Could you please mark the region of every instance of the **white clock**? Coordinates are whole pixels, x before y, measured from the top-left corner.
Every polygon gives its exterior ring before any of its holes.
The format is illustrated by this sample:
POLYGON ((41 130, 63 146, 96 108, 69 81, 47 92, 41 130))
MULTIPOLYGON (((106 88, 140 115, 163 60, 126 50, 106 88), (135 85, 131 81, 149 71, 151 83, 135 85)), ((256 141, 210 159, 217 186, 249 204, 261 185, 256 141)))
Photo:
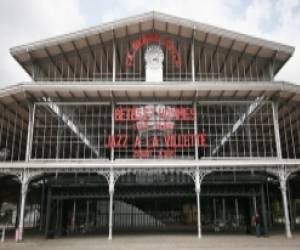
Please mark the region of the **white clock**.
POLYGON ((160 46, 158 45, 150 45, 146 50, 144 58, 145 58, 146 67, 146 81, 149 82, 161 82, 163 79, 163 66, 164 54, 160 46))

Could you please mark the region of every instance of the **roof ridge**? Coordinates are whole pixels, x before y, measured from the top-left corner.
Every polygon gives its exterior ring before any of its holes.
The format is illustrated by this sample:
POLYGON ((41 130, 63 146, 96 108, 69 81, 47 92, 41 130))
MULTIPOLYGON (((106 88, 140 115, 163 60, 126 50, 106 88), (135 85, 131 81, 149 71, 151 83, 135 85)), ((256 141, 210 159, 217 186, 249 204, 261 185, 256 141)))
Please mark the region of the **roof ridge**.
POLYGON ((246 34, 219 27, 205 23, 199 22, 194 20, 165 13, 154 10, 152 11, 146 12, 136 15, 117 19, 112 21, 106 22, 93 26, 72 32, 64 34, 58 35, 52 37, 21 45, 15 46, 10 49, 10 53, 15 54, 23 50, 33 50, 37 48, 53 46, 54 45, 65 42, 70 41, 91 35, 95 33, 100 33, 121 26, 125 23, 131 23, 137 21, 141 21, 141 19, 167 19, 163 21, 168 21, 177 24, 183 25, 189 28, 194 28, 198 29, 202 31, 209 31, 214 34, 230 38, 231 39, 236 39, 241 40, 245 42, 250 42, 258 44, 268 43, 269 46, 264 45, 278 51, 280 49, 284 50, 288 53, 293 54, 295 47, 287 45, 251 35, 246 34), (177 18, 177 22, 173 21, 177 18))

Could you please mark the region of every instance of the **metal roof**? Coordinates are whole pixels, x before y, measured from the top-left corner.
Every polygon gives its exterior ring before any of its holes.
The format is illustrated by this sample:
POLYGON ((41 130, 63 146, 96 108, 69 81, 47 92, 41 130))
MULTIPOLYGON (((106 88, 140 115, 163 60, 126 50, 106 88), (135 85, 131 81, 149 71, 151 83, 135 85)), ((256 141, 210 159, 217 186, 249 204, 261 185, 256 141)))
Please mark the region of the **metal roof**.
POLYGON ((205 99, 228 100, 243 100, 250 99, 263 95, 269 98, 276 97, 291 104, 299 105, 300 99, 300 86, 295 84, 284 82, 246 82, 241 83, 231 82, 212 82, 192 83, 172 82, 161 84, 146 84, 127 82, 120 84, 113 84, 110 82, 100 84, 96 82, 91 83, 73 82, 68 84, 61 82, 29 82, 3 88, 0 92, 0 102, 7 105, 33 98, 36 102, 42 97, 46 97, 59 101, 103 101, 107 102, 112 100, 119 101, 163 101, 172 100, 193 101, 196 97, 199 100, 205 99))
POLYGON ((62 35, 47 39, 11 48, 10 51, 14 58, 24 67, 25 63, 32 60, 31 56, 35 59, 48 58, 74 50, 74 43, 76 44, 75 49, 80 49, 112 40, 115 36, 116 39, 143 32, 152 31, 156 31, 165 32, 174 35, 179 35, 186 38, 190 38, 194 37, 198 41, 231 51, 235 51, 255 57, 267 58, 271 60, 280 62, 280 66, 277 70, 277 72, 292 55, 294 51, 294 47, 271 41, 239 33, 183 18, 156 12, 150 12, 144 14, 115 21, 102 24, 101 25, 68 34, 62 35))

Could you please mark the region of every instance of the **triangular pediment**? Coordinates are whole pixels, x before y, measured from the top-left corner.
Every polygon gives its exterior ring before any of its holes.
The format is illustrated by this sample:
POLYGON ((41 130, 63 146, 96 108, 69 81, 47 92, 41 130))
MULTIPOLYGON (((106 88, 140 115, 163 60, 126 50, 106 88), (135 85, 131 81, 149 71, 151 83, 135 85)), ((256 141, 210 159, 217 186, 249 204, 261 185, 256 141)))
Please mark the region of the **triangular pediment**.
MULTIPOLYGON (((51 79, 55 76, 61 75, 61 79, 65 79, 67 75, 73 74, 76 79, 80 73, 76 67, 85 72, 84 78, 89 79, 102 72, 100 64, 105 62, 107 80, 112 79, 113 61, 113 46, 116 46, 117 57, 116 70, 120 72, 120 78, 125 77, 127 72, 131 73, 132 69, 125 69, 124 65, 132 48, 133 42, 146 35, 157 34, 162 37, 159 43, 167 38, 172 40, 173 45, 182 59, 183 67, 180 71, 186 73, 181 77, 191 79, 187 76, 191 69, 190 60, 191 44, 194 40, 195 70, 199 77, 206 77, 208 73, 213 76, 218 71, 219 77, 239 77, 243 71, 247 71, 247 78, 259 76, 260 77, 268 71, 271 64, 275 75, 293 53, 293 47, 223 29, 186 19, 157 12, 151 12, 140 15, 122 19, 72 33, 12 48, 11 53, 15 58, 31 76, 41 75, 45 78, 51 79), (98 68, 98 72, 90 77, 91 67, 98 68), (37 65, 38 70, 32 66, 33 62, 37 65), (231 68, 232 73, 228 74, 231 68), (250 68, 253 63, 253 69, 250 68)), ((144 64, 141 58, 136 60, 136 64, 144 64)), ((172 66, 165 66, 166 72, 170 72, 172 66)), ((144 78, 144 72, 139 72, 140 77, 144 78)))

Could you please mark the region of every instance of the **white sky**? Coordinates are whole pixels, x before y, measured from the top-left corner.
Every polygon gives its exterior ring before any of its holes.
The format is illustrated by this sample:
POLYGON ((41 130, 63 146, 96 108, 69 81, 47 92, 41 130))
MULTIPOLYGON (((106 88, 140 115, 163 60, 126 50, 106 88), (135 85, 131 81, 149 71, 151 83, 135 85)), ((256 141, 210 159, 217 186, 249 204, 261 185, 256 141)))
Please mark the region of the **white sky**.
POLYGON ((18 45, 53 36, 77 30, 109 21, 154 10, 183 17, 252 35, 291 45, 296 47, 295 54, 279 73, 275 79, 289 81, 300 84, 299 76, 300 56, 300 0, 211 0, 207 1, 199 0, 111 0, 31 0, 0 0, 0 29, 1 33, 0 46, 0 87, 30 80, 28 76, 9 54, 9 48, 18 45))

